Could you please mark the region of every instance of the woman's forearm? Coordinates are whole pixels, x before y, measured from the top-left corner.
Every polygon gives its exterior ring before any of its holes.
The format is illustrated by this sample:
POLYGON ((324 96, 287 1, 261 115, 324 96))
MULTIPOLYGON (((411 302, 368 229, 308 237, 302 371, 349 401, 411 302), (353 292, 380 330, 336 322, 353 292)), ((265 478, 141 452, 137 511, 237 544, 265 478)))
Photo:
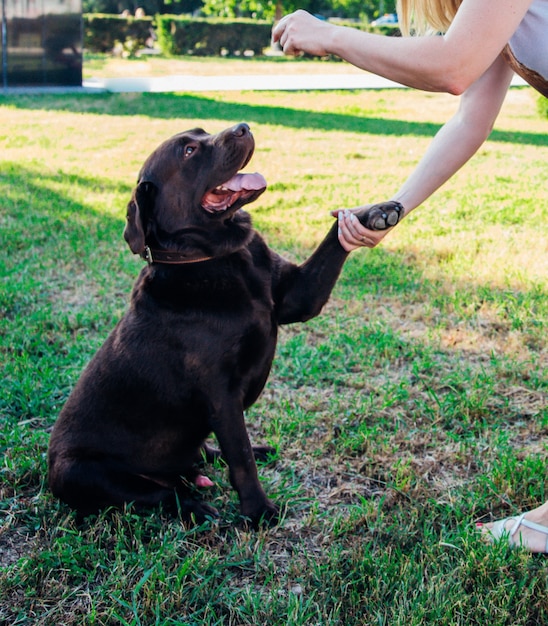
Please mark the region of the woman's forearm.
POLYGON ((404 85, 425 91, 449 93, 459 95, 471 79, 462 72, 465 66, 454 62, 454 57, 444 37, 434 36, 415 38, 393 38, 362 32, 352 28, 335 26, 326 46, 330 53, 338 56, 359 68, 363 69, 404 85))
POLYGON ((484 75, 462 95, 458 111, 438 132, 418 165, 393 198, 404 206, 406 214, 421 204, 437 190, 473 156, 488 137, 501 107, 512 77, 512 72, 500 56, 484 75))
POLYGON ((319 20, 304 11, 298 11, 283 18, 273 29, 273 39, 281 44, 286 54, 305 52, 316 55, 334 54, 358 67, 408 86, 428 91, 443 91, 460 95, 487 70, 498 56, 526 13, 532 0, 463 0, 458 12, 447 32, 442 36, 402 37, 388 37, 369 33, 319 20))
MULTIPOLYGON (((425 201, 463 166, 478 150, 490 133, 499 111, 512 78, 513 73, 501 56, 493 64, 461 97, 458 111, 437 133, 424 156, 396 194, 390 198, 403 206, 405 216, 425 201)), ((339 221, 339 240, 344 249, 349 251, 361 246, 376 247, 389 230, 367 230, 359 221, 353 213, 369 209, 373 205, 364 205, 351 210, 339 210, 335 211, 339 221)))

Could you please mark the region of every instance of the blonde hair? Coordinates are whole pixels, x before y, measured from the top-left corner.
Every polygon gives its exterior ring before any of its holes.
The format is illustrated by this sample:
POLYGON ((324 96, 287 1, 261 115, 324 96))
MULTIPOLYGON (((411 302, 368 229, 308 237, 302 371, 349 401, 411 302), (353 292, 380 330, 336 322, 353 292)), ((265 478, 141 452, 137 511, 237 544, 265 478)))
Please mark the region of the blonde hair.
POLYGON ((413 34, 418 35, 433 33, 445 33, 457 12, 462 0, 397 0, 397 10, 399 18, 400 27, 402 34, 407 35, 413 34))

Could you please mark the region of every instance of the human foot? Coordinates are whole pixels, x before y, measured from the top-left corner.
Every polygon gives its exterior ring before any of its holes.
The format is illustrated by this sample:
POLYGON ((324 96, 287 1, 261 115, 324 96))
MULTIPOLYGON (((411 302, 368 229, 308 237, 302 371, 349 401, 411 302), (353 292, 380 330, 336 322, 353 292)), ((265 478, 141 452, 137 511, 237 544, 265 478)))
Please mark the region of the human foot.
POLYGON ((482 534, 492 541, 507 541, 510 546, 515 546, 524 548, 533 553, 548 553, 548 526, 537 522, 540 521, 546 523, 547 519, 540 514, 538 508, 536 510, 513 517, 509 517, 492 523, 484 524, 478 523, 477 527, 481 530, 482 534), (534 521, 537 517, 538 521, 534 521), (526 520, 525 515, 528 516, 526 520))

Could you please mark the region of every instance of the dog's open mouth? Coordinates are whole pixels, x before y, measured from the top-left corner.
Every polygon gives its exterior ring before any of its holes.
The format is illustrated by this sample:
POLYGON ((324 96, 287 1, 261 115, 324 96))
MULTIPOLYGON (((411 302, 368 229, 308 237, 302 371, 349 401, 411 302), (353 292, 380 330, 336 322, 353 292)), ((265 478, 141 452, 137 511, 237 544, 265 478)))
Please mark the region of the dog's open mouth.
POLYGON ((258 192, 266 189, 266 179, 259 173, 244 174, 240 173, 235 175, 231 179, 209 191, 202 198, 201 205, 205 210, 212 213, 225 211, 236 203, 239 199, 245 200, 258 192))

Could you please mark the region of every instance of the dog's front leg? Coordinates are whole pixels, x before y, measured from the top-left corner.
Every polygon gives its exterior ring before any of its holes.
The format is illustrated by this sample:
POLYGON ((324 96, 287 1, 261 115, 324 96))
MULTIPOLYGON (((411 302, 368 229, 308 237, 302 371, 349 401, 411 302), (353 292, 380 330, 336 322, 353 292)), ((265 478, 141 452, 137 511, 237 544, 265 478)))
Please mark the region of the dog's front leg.
MULTIPOLYGON (((339 275, 348 254, 341 246, 338 239, 338 226, 335 222, 317 249, 306 262, 299 266, 281 260, 279 277, 274 286, 274 294, 278 319, 280 324, 306 321, 319 314, 329 297, 339 275)), ((396 224, 403 215, 403 207, 398 202, 388 201, 370 207, 356 213, 361 223, 369 229, 383 230, 396 224)))
POLYGON ((297 266, 281 259, 282 264, 278 281, 274 286, 274 297, 276 304, 276 311, 279 323, 284 324, 306 321, 318 315, 328 299, 339 275, 348 254, 342 247, 338 240, 338 224, 334 223, 326 236, 319 246, 309 259, 301 265, 297 266))
POLYGON ((222 455, 228 465, 230 481, 239 497, 242 516, 255 528, 262 524, 275 524, 278 519, 279 508, 268 499, 259 481, 255 459, 255 455, 246 430, 243 411, 235 409, 229 416, 225 406, 218 418, 213 420, 214 431, 220 446, 222 455))

